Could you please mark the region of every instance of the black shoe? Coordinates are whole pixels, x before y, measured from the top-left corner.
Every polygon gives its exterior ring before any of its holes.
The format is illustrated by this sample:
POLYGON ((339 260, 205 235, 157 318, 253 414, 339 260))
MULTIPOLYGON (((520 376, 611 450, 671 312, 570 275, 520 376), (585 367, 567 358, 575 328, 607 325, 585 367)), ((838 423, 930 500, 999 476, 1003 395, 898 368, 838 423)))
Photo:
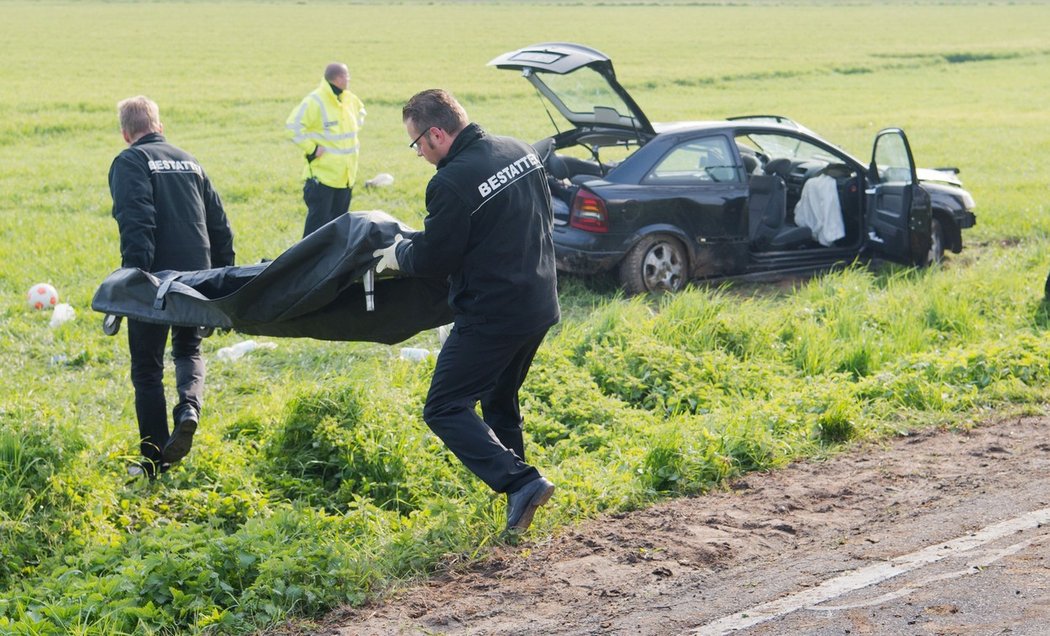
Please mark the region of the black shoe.
POLYGON ((162 451, 163 462, 172 463, 177 462, 184 458, 191 450, 193 437, 198 425, 198 415, 195 409, 187 408, 178 417, 174 428, 162 451))
POLYGON ((539 477, 512 493, 508 493, 507 516, 507 523, 506 530, 522 532, 528 528, 532 521, 537 508, 547 503, 555 490, 555 485, 543 477, 539 477))
POLYGON ((165 462, 158 465, 152 460, 143 458, 140 462, 135 462, 128 465, 127 470, 128 475, 135 479, 145 476, 152 482, 158 475, 166 472, 170 469, 171 465, 165 462))

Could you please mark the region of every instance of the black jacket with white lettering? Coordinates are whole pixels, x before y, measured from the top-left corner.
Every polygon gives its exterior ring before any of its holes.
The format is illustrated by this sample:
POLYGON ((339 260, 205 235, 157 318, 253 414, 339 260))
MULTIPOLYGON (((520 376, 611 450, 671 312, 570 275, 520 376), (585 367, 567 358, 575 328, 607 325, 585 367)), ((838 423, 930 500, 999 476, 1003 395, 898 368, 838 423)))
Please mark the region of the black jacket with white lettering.
POLYGON ((560 319, 552 230, 552 214, 545 172, 532 146, 511 138, 488 135, 476 124, 470 124, 459 133, 426 189, 427 216, 424 221, 424 231, 409 236, 396 249, 400 269, 410 275, 450 277, 449 302, 458 325, 474 325, 479 333, 525 335, 550 327, 560 319))
POLYGON ((109 172, 109 182, 113 203, 112 213, 119 226, 122 267, 135 267, 151 272, 166 270, 197 270, 233 265, 235 259, 232 231, 220 200, 203 170, 191 155, 168 143, 161 134, 150 133, 137 140, 114 159, 109 172))

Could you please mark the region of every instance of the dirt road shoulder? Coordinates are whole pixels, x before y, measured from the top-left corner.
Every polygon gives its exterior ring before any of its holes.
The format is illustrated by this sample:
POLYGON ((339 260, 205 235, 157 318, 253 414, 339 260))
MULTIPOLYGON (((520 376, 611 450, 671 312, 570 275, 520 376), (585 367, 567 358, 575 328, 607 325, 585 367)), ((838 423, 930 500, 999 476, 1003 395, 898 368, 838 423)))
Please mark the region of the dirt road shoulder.
POLYGON ((850 573, 978 533, 986 528, 1050 506, 1050 418, 1032 417, 997 421, 963 431, 931 430, 856 448, 826 461, 797 463, 776 472, 751 475, 733 482, 726 491, 667 502, 640 511, 596 519, 539 544, 500 547, 490 558, 463 571, 448 572, 376 605, 333 612, 321 632, 345 636, 373 634, 674 634, 678 633, 979 634, 993 633, 1036 634, 1050 622, 1050 527, 1036 523, 955 559, 938 559, 939 571, 924 563, 906 576, 893 574, 883 583, 843 591, 842 596, 768 618, 754 625, 704 632, 705 627, 782 599, 791 599, 830 580, 851 581, 850 573))

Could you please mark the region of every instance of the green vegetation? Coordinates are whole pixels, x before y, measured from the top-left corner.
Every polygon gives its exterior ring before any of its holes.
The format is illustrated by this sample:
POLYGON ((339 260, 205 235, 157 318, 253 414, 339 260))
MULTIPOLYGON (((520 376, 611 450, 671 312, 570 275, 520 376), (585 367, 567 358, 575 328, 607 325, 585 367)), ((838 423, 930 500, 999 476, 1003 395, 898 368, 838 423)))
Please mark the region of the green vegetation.
MULTIPOLYGON (((0 134, 0 634, 244 633, 295 616, 311 616, 428 572, 446 560, 476 557, 500 538, 504 503, 464 470, 427 429, 419 416, 433 364, 398 361, 396 347, 283 339, 236 362, 222 362, 214 353, 244 338, 228 333, 204 341, 210 374, 204 419, 191 457, 153 484, 128 481, 124 465, 138 453, 124 337, 106 338, 89 306, 94 287, 120 263, 106 180, 110 160, 122 147, 114 112, 118 99, 142 92, 158 100, 169 138, 197 155, 227 202, 242 264, 277 255, 298 238, 302 225, 298 157, 283 137, 283 119, 333 58, 350 63, 353 88, 368 106, 361 176, 389 171, 398 180, 391 188, 355 191, 354 209, 384 209, 417 226, 430 167, 407 149, 399 107, 414 91, 436 85, 451 88, 484 127, 535 141, 551 131, 535 95, 519 77, 484 67, 497 54, 535 41, 581 40, 610 54, 624 83, 657 121, 771 112, 791 116, 864 158, 877 128, 904 126, 921 166, 956 165, 979 204, 978 227, 966 233, 967 250, 933 271, 851 269, 793 285, 700 287, 668 299, 623 299, 605 282, 561 281, 565 318, 541 349, 523 396, 530 456, 560 488, 531 531, 533 537, 604 511, 626 510, 668 496, 705 491, 731 475, 837 451, 852 442, 930 425, 963 426, 1002 411, 1040 411, 1048 396, 1050 312, 1041 302, 1048 244, 1045 151, 1050 145, 1050 53, 1044 36, 1050 8, 1040 3, 906 3, 888 9, 881 3, 707 3, 425 4, 5 2, 0 134), (79 314, 75 321, 51 330, 46 314, 26 310, 23 295, 37 281, 50 281, 79 314)), ((436 335, 426 332, 407 344, 436 349, 436 335)))

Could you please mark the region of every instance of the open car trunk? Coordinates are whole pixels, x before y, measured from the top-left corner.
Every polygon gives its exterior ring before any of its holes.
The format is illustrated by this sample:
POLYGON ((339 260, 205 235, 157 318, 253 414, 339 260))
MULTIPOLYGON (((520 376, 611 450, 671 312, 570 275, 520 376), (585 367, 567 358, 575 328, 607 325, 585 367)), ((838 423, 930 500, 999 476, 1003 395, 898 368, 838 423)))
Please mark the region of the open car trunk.
POLYGON ((501 69, 519 70, 534 87, 577 129, 610 128, 625 130, 648 136, 654 134, 653 126, 629 93, 617 81, 611 60, 601 52, 586 46, 562 42, 552 42, 533 45, 503 54, 487 63, 501 69))

